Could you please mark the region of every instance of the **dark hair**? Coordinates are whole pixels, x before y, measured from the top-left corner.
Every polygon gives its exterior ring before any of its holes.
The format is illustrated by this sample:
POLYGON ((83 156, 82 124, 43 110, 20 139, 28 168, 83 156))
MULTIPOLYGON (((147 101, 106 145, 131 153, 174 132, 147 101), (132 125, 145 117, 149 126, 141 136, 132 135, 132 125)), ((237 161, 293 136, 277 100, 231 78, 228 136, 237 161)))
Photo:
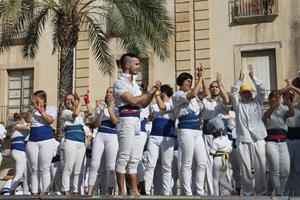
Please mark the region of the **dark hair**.
POLYGON ((135 58, 139 59, 139 58, 136 54, 130 53, 125 53, 127 54, 123 54, 120 59, 121 66, 123 71, 124 71, 124 68, 125 66, 128 62, 128 58, 135 58))
POLYGON ((44 108, 46 108, 47 104, 47 95, 45 91, 41 90, 38 90, 34 92, 32 96, 36 96, 41 98, 44 99, 44 108))
POLYGON ((181 73, 179 76, 178 76, 176 80, 176 84, 179 86, 182 86, 184 81, 188 79, 194 80, 193 79, 192 75, 186 72, 181 73))
POLYGON ((14 113, 13 116, 14 121, 20 121, 21 119, 21 115, 18 113, 14 113))
POLYGON ((209 86, 209 90, 211 88, 214 83, 216 83, 219 87, 219 83, 216 81, 212 81, 209 86))
POLYGON ((276 91, 271 91, 268 97, 269 99, 276 96, 279 96, 279 93, 276 91))
POLYGON ((162 93, 164 93, 169 97, 171 97, 173 94, 173 88, 166 84, 162 85, 161 84, 161 89, 160 89, 162 93))

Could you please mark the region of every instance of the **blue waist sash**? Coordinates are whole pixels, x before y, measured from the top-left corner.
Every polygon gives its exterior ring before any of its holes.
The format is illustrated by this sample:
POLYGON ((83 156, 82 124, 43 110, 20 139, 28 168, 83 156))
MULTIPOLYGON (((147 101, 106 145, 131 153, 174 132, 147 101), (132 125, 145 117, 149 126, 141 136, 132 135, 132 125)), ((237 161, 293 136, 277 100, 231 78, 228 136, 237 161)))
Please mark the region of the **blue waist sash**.
POLYGON ((292 140, 296 140, 300 139, 300 127, 288 127, 287 138, 287 139, 292 140))
POLYGON ((29 139, 29 141, 33 141, 35 142, 51 139, 53 138, 53 132, 51 127, 49 126, 41 126, 39 127, 31 127, 29 139))
POLYGON ((81 125, 76 125, 72 126, 66 126, 65 131, 65 139, 81 142, 85 142, 85 134, 83 128, 83 126, 81 125))
POLYGON ((119 107, 119 117, 138 117, 139 119, 140 115, 140 108, 137 106, 133 106, 129 104, 119 107))
POLYGON ((116 134, 117 133, 116 130, 116 125, 111 122, 113 121, 109 120, 104 120, 103 122, 102 120, 100 127, 98 128, 98 132, 108 133, 112 134, 116 134))
POLYGON ((16 137, 12 139, 11 138, 11 143, 10 147, 13 151, 13 149, 21 151, 24 151, 25 153, 25 137, 23 136, 19 136, 17 137, 16 137))
POLYGON ((175 121, 173 120, 162 118, 157 118, 153 120, 151 133, 150 135, 158 136, 175 137, 176 137, 175 128, 175 121))
POLYGON ((187 129, 198 130, 202 130, 200 129, 201 123, 200 116, 193 114, 195 113, 190 113, 190 114, 183 116, 179 118, 178 128, 181 129, 187 129))
POLYGON ((146 127, 145 129, 146 126, 147 120, 148 122, 147 118, 145 118, 141 121, 141 125, 140 130, 142 132, 146 132, 146 127))

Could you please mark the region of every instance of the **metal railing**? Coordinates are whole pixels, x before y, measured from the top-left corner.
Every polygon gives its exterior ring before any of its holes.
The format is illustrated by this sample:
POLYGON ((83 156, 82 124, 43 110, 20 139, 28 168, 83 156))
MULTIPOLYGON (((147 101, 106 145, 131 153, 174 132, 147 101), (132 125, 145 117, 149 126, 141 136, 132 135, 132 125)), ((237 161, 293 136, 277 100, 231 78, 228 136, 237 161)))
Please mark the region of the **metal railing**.
MULTIPOLYGON (((251 18, 260 17, 260 19, 256 19, 252 20, 252 22, 258 22, 271 21, 275 19, 276 18, 268 17, 269 16, 273 16, 278 14, 278 0, 230 0, 229 3, 229 11, 231 20, 231 23, 238 22, 240 21, 237 21, 241 18, 251 18)), ((251 21, 247 21, 250 23, 251 23, 251 21)))

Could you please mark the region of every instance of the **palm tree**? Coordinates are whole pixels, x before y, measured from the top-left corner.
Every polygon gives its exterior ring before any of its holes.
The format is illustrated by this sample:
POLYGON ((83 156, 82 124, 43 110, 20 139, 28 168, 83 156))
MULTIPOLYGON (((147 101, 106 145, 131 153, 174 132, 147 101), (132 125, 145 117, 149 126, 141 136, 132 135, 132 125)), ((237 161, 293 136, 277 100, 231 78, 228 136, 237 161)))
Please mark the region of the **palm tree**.
MULTIPOLYGON (((25 58, 34 59, 38 51, 40 35, 45 29, 46 22, 51 24, 52 31, 53 54, 59 49, 59 75, 58 94, 59 112, 63 107, 63 100, 64 96, 73 91, 74 49, 78 41, 78 35, 80 31, 88 31, 91 48, 100 69, 103 74, 109 74, 113 71, 108 42, 111 33, 118 38, 119 44, 127 51, 143 56, 148 54, 147 49, 152 48, 162 61, 169 57, 168 43, 174 32, 172 24, 166 9, 166 0, 2 0, 0 3, 0 54, 12 47, 13 38, 23 38, 21 43, 22 47, 22 54, 25 58), (110 31, 106 32, 108 26, 110 31)), ((58 127, 57 131, 61 131, 58 127)))

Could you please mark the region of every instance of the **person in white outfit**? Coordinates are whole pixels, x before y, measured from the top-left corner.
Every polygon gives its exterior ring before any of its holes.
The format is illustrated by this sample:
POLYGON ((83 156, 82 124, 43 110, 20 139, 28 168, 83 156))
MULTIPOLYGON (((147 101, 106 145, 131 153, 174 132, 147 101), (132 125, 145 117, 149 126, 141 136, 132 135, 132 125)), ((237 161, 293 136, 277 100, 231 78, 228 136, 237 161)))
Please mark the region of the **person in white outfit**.
POLYGON ((247 196, 254 195, 254 190, 251 171, 254 170, 256 195, 266 195, 266 167, 265 144, 264 138, 268 135, 262 120, 263 112, 262 107, 265 97, 265 90, 263 87, 262 82, 255 77, 252 65, 248 65, 249 75, 256 88, 257 95, 253 98, 253 88, 251 84, 243 84, 244 76, 243 72, 241 69, 239 80, 237 80, 231 88, 232 104, 236 113, 236 120, 237 146, 241 160, 242 182, 242 190, 244 195, 247 196), (241 99, 239 102, 238 94, 240 94, 241 99))
POLYGON ((226 177, 228 172, 229 166, 229 155, 232 149, 232 144, 225 133, 225 128, 224 123, 222 119, 218 117, 217 117, 210 119, 207 123, 207 127, 206 127, 208 132, 213 135, 213 139, 212 144, 210 151, 210 152, 213 157, 213 185, 214 195, 218 196, 222 194, 220 188, 221 187, 226 188, 230 193, 233 192, 233 189, 230 182, 228 181, 226 177))
MULTIPOLYGON (((208 162, 207 164, 206 173, 207 194, 209 195, 214 194, 213 189, 212 178, 213 180, 212 173, 212 163, 213 159, 211 155, 210 154, 210 149, 212 144, 213 136, 209 134, 206 130, 206 123, 211 119, 215 117, 219 114, 226 114, 228 111, 226 105, 228 105, 230 100, 229 101, 229 96, 226 91, 222 83, 222 77, 220 73, 216 73, 216 80, 212 82, 209 86, 209 89, 210 97, 206 98, 202 98, 206 95, 206 87, 205 87, 204 88, 204 94, 198 95, 200 96, 198 97, 202 99, 203 109, 202 113, 203 121, 203 136, 205 144, 208 162)), ((203 84, 205 86, 205 83, 204 81, 203 84)))
MULTIPOLYGON (((290 164, 290 172, 286 186, 285 191, 285 195, 294 196, 300 196, 300 141, 300 107, 300 103, 298 102, 294 104, 294 116, 287 119, 288 130, 287 135, 287 142, 290 158, 291 163, 290 164)), ((289 89, 290 89, 289 92, 286 92, 283 94, 284 104, 289 104, 285 102, 294 102, 294 97, 295 93, 299 95, 300 95, 300 85, 298 85, 294 86, 290 80, 287 80, 289 89)))
POLYGON ((2 159, 2 152, 3 148, 2 146, 3 140, 6 136, 7 131, 4 125, 0 123, 0 165, 1 167, 2 159))
POLYGON ((121 65, 123 73, 119 79, 114 83, 113 92, 116 104, 119 110, 119 120, 117 124, 117 130, 119 145, 119 152, 117 157, 116 172, 119 191, 119 195, 127 195, 124 186, 126 170, 129 175, 131 190, 131 195, 140 195, 137 186, 137 167, 140 161, 137 155, 133 155, 134 149, 138 147, 139 140, 138 142, 136 135, 140 133, 140 111, 141 107, 147 107, 150 103, 156 91, 160 87, 160 83, 158 80, 146 93, 142 94, 140 88, 136 82, 136 76, 140 66, 139 58, 133 54, 125 54, 121 56, 121 65))
POLYGON ((88 90, 84 97, 84 100, 87 108, 87 112, 81 112, 82 101, 77 93, 73 94, 69 94, 65 96, 64 103, 66 109, 62 112, 63 128, 65 135, 63 146, 64 163, 62 177, 62 190, 65 195, 70 195, 70 184, 72 184, 73 194, 79 194, 80 180, 80 174, 82 170, 85 153, 86 149, 85 142, 87 136, 83 128, 85 124, 84 120, 92 114, 92 110, 89 98, 89 94, 88 90), (70 183, 71 175, 73 175, 73 183, 70 183))
POLYGON ((116 159, 118 150, 118 140, 116 128, 117 121, 118 111, 114 104, 113 92, 113 88, 109 87, 106 91, 105 102, 99 101, 96 102, 97 106, 95 114, 95 119, 94 123, 95 127, 99 127, 95 137, 93 141, 92 148, 91 166, 90 167, 88 186, 88 195, 92 195, 98 174, 99 168, 101 164, 102 156, 105 152, 106 166, 103 170, 104 172, 105 170, 106 178, 103 179, 106 180, 107 192, 108 195, 112 195, 113 191, 115 187, 115 181, 116 177, 115 172, 116 159))
POLYGON ((159 91, 156 92, 155 97, 158 102, 150 107, 150 115, 153 117, 152 128, 149 138, 147 148, 148 152, 147 157, 147 161, 145 170, 145 174, 146 194, 150 194, 152 186, 154 172, 159 155, 161 159, 162 163, 161 176, 162 174, 162 195, 171 195, 171 184, 172 174, 171 170, 174 151, 174 147, 176 138, 175 125, 175 115, 174 111, 171 97, 173 94, 173 89, 168 85, 162 85, 159 91))
POLYGON ((149 114, 149 108, 148 106, 145 108, 141 109, 140 118, 140 134, 137 136, 140 137, 136 140, 139 140, 139 147, 134 149, 138 152, 134 152, 134 154, 138 156, 141 159, 138 165, 137 172, 137 176, 139 193, 142 195, 144 195, 146 194, 145 189, 145 178, 144 156, 146 156, 148 154, 147 149, 147 143, 148 135, 149 131, 146 128, 147 122, 148 124, 149 114))
POLYGON ((201 64, 201 68, 197 68, 197 73, 198 79, 196 83, 194 88, 192 88, 192 81, 193 77, 188 73, 182 73, 177 77, 176 82, 180 89, 173 95, 172 99, 176 118, 179 120, 178 127, 178 138, 181 154, 181 160, 180 179, 182 183, 182 187, 181 192, 182 195, 192 195, 191 185, 192 167, 193 159, 195 159, 196 170, 195 177, 196 195, 204 195, 204 184, 205 172, 207 163, 207 159, 205 147, 202 135, 200 113, 202 109, 198 96, 199 92, 202 91, 203 73, 203 67, 201 64))
POLYGON ((61 161, 62 149, 63 140, 65 139, 62 139, 61 142, 55 140, 55 151, 52 158, 50 170, 51 176, 51 178, 55 186, 55 187, 52 188, 52 192, 56 192, 57 194, 61 194, 62 184, 62 165, 61 161))
POLYGON ((292 103, 286 101, 287 105, 281 104, 281 97, 279 93, 273 90, 269 95, 268 102, 269 100, 269 107, 264 113, 263 118, 267 131, 268 135, 265 139, 266 143, 266 156, 268 161, 269 169, 269 173, 270 179, 272 183, 272 188, 274 189, 276 196, 282 196, 284 193, 284 189, 288 178, 290 167, 290 159, 286 140, 287 128, 287 118, 294 116, 294 111, 292 103))
POLYGON ((29 114, 26 113, 22 114, 14 113, 14 119, 15 123, 13 127, 13 132, 11 138, 11 155, 15 162, 15 175, 12 181, 11 186, 11 194, 14 195, 19 183, 20 183, 22 179, 24 184, 23 187, 26 191, 28 188, 25 189, 24 186, 28 186, 25 184, 26 168, 27 160, 25 150, 25 138, 28 134, 30 130, 30 118, 29 114), (24 120, 27 119, 27 122, 24 120))
POLYGON ((31 168, 31 191, 33 195, 37 195, 39 192, 39 186, 42 185, 40 193, 43 195, 46 194, 50 191, 51 176, 50 175, 50 168, 51 162, 55 148, 54 145, 53 130, 52 132, 51 124, 55 121, 57 113, 55 108, 47 106, 47 96, 46 92, 42 90, 39 90, 33 93, 31 102, 31 106, 29 110, 32 116, 31 121, 31 125, 28 143, 26 145, 26 152, 31 168), (39 184, 39 180, 41 180, 41 184, 39 184))

